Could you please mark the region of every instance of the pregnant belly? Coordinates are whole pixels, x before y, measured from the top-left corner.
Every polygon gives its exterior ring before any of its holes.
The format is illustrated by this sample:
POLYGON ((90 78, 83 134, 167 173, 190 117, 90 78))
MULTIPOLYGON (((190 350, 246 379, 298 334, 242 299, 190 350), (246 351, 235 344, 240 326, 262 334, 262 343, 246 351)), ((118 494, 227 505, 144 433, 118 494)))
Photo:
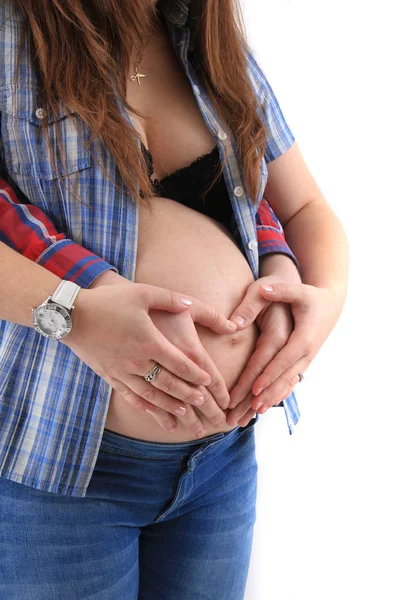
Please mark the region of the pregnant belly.
MULTIPOLYGON (((231 235, 221 224, 209 217, 167 198, 153 197, 151 209, 139 204, 139 221, 138 250, 135 282, 159 286, 190 295, 214 307, 228 318, 242 299, 248 287, 254 280, 250 267, 231 235)), ((220 335, 197 323, 195 327, 201 342, 224 378, 228 391, 234 387, 254 350, 258 336, 258 328, 254 323, 241 332, 220 335)), ((181 442, 196 439, 195 434, 187 430, 177 416, 177 428, 171 432, 162 429, 150 414, 136 409, 126 402, 114 389, 111 396, 105 427, 124 435, 146 440, 165 442, 181 442)), ((205 437, 221 431, 228 431, 237 426, 222 425, 217 428, 206 419, 198 408, 193 408, 205 425, 205 437)))

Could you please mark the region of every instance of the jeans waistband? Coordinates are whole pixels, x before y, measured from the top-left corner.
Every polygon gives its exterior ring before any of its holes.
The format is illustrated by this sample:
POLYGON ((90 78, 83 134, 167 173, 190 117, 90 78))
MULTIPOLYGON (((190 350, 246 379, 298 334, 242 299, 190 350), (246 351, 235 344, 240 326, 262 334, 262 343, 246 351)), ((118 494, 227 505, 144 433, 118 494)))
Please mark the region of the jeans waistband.
POLYGON ((175 458, 181 458, 189 454, 194 452, 201 447, 209 446, 215 443, 224 441, 228 444, 238 437, 246 430, 252 427, 258 421, 259 415, 257 412, 255 416, 245 427, 238 426, 227 432, 219 432, 200 439, 191 440, 177 443, 149 441, 131 437, 104 428, 101 447, 111 446, 129 454, 133 454, 137 456, 151 456, 168 459, 175 458))

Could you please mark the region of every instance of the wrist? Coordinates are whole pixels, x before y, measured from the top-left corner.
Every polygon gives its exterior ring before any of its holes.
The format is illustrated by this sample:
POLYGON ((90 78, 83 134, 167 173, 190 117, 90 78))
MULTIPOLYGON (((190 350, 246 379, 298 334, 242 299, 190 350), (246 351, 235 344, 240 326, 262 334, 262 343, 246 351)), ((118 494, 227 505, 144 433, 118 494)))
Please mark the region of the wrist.
POLYGON ((80 331, 82 330, 82 324, 85 320, 85 314, 88 309, 88 300, 90 301, 91 296, 88 289, 84 288, 81 288, 74 301, 74 308, 71 314, 72 324, 72 328, 70 332, 65 337, 58 340, 68 346, 71 346, 76 340, 80 331))
POLYGON ((100 274, 99 276, 94 279, 87 289, 93 289, 100 286, 107 285, 112 285, 117 283, 120 284, 124 282, 131 283, 127 279, 123 277, 114 271, 109 269, 100 274))
POLYGON ((259 260, 259 278, 269 276, 274 276, 282 282, 293 283, 302 283, 301 277, 293 260, 288 255, 281 253, 268 253, 261 256, 259 260))

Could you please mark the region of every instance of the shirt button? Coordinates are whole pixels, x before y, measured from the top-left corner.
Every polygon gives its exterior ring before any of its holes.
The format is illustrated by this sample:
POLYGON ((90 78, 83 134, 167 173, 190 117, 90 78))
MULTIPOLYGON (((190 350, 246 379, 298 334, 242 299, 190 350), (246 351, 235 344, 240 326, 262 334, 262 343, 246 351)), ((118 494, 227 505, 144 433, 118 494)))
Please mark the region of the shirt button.
POLYGON ((224 131, 220 131, 218 134, 218 138, 223 141, 227 139, 227 135, 224 131))
POLYGON ((201 92, 198 86, 196 85, 194 85, 193 90, 194 88, 194 92, 198 95, 202 94, 201 93, 201 92))
POLYGON ((253 239, 249 241, 248 246, 250 249, 254 251, 255 250, 258 248, 258 242, 254 239, 253 239))
POLYGON ((47 116, 47 112, 45 109, 41 108, 37 108, 35 112, 36 117, 39 119, 43 119, 47 116))
POLYGON ((240 197, 238 196, 242 196, 244 192, 243 188, 240 186, 238 186, 234 188, 234 195, 240 197))

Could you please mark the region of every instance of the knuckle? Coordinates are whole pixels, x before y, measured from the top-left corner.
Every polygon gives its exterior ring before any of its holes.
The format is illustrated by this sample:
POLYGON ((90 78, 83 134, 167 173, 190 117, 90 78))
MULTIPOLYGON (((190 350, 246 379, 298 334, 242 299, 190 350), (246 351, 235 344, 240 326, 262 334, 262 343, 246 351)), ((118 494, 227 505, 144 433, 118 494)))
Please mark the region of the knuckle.
POLYGON ((211 419, 213 423, 215 426, 219 426, 225 423, 225 418, 221 414, 217 414, 211 419))
POLYGON ((133 401, 130 402, 130 404, 134 407, 132 408, 138 409, 144 411, 145 409, 141 402, 137 400, 133 401))
POLYGON ((141 396, 146 400, 150 402, 153 402, 155 398, 156 392, 155 388, 151 387, 145 391, 141 393, 141 396))
POLYGON ((177 293, 172 290, 168 290, 169 301, 171 305, 172 306, 176 306, 174 305, 178 304, 178 297, 177 293))
POLYGON ((197 364, 201 366, 202 361, 202 357, 196 344, 191 344, 193 345, 187 345, 185 349, 184 347, 182 350, 189 359, 190 359, 197 364))
POLYGON ((161 347, 160 343, 155 339, 152 339, 145 344, 142 349, 145 353, 146 356, 151 357, 152 357, 159 354, 161 347))
POLYGON ((175 385, 173 379, 169 377, 166 377, 165 380, 162 381, 161 386, 162 386, 161 389, 168 394, 173 391, 175 385))
POLYGON ((220 319, 220 315, 218 311, 216 309, 212 307, 211 309, 210 316, 211 322, 216 325, 219 323, 220 319))
POLYGON ((280 361, 279 368, 280 366, 280 372, 283 373, 290 367, 289 362, 286 360, 282 360, 284 361, 280 361))
POLYGON ((189 367, 187 363, 188 362, 182 361, 184 362, 180 362, 176 367, 176 372, 181 378, 185 378, 189 375, 190 371, 189 367))
POLYGON ((144 304, 150 304, 151 298, 151 292, 149 288, 144 286, 140 286, 138 289, 138 296, 140 301, 144 304))
POLYGON ((279 350, 283 348, 286 345, 288 340, 288 336, 287 335, 286 337, 282 331, 276 331, 275 329, 273 338, 274 342, 274 343, 279 350))
POLYGON ((135 374, 138 374, 144 371, 144 362, 140 360, 135 357, 130 357, 127 361, 127 369, 135 374))
MULTIPOLYGON (((194 402, 199 396, 198 392, 197 392, 194 390, 190 390, 186 397, 183 400, 183 402, 186 402, 190 404, 194 403, 194 402)), ((203 404, 200 406, 204 406, 204 401, 203 404)))
POLYGON ((254 303, 250 302, 249 302, 244 305, 244 310, 249 316, 253 317, 256 317, 259 311, 258 311, 256 306, 254 303))
MULTIPOLYGON (((285 384, 285 389, 288 388, 292 389, 295 382, 295 378, 293 376, 289 377, 288 378, 287 376, 283 378, 284 386, 285 384)), ((297 381, 298 380, 298 376, 296 376, 297 381)))
POLYGON ((211 385, 215 391, 222 391, 224 388, 224 382, 223 378, 219 375, 215 375, 213 376, 212 377, 211 385))
POLYGON ((118 386, 114 387, 115 391, 122 396, 126 397, 132 394, 131 390, 128 387, 120 385, 122 386, 118 386))
POLYGON ((251 376, 252 378, 260 376, 264 371, 265 365, 258 364, 254 364, 252 367, 252 372, 251 376))

